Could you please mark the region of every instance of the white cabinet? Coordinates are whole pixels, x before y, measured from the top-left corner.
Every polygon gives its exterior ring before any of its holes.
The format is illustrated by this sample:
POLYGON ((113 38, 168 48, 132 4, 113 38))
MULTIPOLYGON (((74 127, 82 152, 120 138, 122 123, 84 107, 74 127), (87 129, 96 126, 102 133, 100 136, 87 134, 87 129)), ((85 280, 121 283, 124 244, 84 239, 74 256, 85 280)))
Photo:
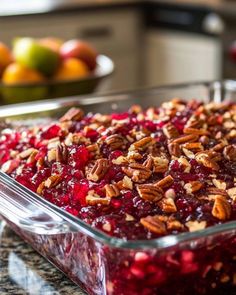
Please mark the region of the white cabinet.
POLYGON ((139 11, 135 9, 124 9, 103 10, 80 12, 70 12, 32 15, 12 17, 4 17, 0 18, 0 39, 4 42, 10 43, 12 39, 17 36, 29 36, 36 37, 55 36, 66 39, 78 38, 82 38, 92 43, 100 53, 106 54, 113 59, 115 66, 115 72, 113 76, 102 90, 128 89, 135 88, 139 85, 140 79, 139 75, 140 71, 139 64, 140 60, 139 55, 139 44, 140 20, 139 11))
POLYGON ((221 42, 216 38, 211 37, 198 34, 170 31, 166 30, 150 29, 146 34, 146 52, 145 75, 145 85, 150 86, 173 83, 221 79, 221 62, 222 58, 221 53, 221 42))

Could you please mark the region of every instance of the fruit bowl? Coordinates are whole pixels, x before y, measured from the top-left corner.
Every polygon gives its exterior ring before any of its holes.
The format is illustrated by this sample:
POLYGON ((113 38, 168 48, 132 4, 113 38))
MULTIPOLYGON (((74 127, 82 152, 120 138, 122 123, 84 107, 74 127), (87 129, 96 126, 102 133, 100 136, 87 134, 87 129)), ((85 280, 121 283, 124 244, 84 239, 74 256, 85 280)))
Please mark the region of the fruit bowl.
POLYGON ((1 103, 6 104, 28 101, 43 99, 48 99, 58 97, 70 96, 84 94, 92 93, 104 78, 105 78, 112 74, 114 67, 113 61, 105 55, 97 55, 97 66, 93 73, 83 78, 70 80, 56 81, 51 80, 47 82, 34 83, 8 85, 0 84, 0 95, 1 103))

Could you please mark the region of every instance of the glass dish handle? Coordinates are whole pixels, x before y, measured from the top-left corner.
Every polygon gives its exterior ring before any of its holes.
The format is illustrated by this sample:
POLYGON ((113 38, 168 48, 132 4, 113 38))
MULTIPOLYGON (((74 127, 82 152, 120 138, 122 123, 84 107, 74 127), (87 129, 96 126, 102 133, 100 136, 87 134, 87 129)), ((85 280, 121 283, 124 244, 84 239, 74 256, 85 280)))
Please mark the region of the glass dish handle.
POLYGON ((50 208, 47 204, 44 204, 45 200, 38 200, 40 197, 23 186, 19 184, 14 180, 4 173, 0 171, 0 215, 18 226, 23 230, 25 230, 39 234, 53 234, 64 233, 70 231, 76 231, 72 224, 64 218, 61 214, 56 212, 50 208))

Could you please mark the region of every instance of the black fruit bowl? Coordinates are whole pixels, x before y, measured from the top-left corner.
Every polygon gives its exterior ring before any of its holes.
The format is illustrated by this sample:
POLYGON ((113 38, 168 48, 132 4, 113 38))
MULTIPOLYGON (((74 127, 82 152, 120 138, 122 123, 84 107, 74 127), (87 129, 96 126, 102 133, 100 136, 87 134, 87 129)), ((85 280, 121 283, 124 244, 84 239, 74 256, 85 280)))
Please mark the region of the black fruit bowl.
POLYGON ((8 85, 0 84, 0 94, 1 102, 5 104, 16 103, 20 102, 37 100, 55 98, 69 96, 92 93, 100 83, 105 78, 112 74, 114 70, 114 65, 111 59, 104 55, 99 55, 97 58, 97 66, 93 73, 86 77, 79 79, 60 81, 50 81, 42 83, 28 84, 8 85))

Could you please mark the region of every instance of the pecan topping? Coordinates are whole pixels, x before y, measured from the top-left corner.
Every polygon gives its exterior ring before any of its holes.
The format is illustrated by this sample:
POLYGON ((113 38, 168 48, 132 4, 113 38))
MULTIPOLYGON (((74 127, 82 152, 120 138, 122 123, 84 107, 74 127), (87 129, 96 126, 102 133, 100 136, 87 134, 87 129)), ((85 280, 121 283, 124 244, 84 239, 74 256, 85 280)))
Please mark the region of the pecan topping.
POLYGON ((164 199, 160 199, 162 200, 158 202, 158 206, 162 209, 163 212, 168 213, 173 213, 177 212, 177 208, 173 199, 171 198, 162 198, 164 199))
POLYGON ((51 148, 53 149, 48 150, 47 154, 47 158, 49 162, 51 162, 55 160, 56 160, 56 155, 57 151, 56 153, 56 148, 51 148))
POLYGON ((38 151, 33 148, 28 148, 30 149, 27 149, 18 154, 17 157, 21 158, 22 159, 28 158, 34 151, 38 151))
POLYGON ((170 187, 172 184, 174 180, 172 176, 170 175, 167 176, 156 183, 156 185, 162 188, 170 187))
POLYGON ((156 202, 163 198, 164 196, 163 190, 159 187, 157 185, 155 186, 152 184, 143 184, 141 185, 137 185, 137 190, 139 194, 140 197, 145 200, 151 202, 156 202))
POLYGON ((153 157, 153 161, 154 165, 153 171, 157 173, 164 173, 168 170, 168 166, 169 162, 168 159, 167 159, 160 157, 153 157))
POLYGON ((236 201, 236 187, 234 187, 229 189, 228 188, 227 192, 230 197, 231 198, 235 201, 234 202, 236 201))
POLYGON ((83 118, 84 114, 83 110, 82 110, 79 108, 73 108, 69 109, 60 119, 60 122, 71 121, 79 121, 83 118))
POLYGON ((110 198, 114 197, 118 197, 120 194, 120 192, 117 186, 118 185, 112 184, 107 184, 106 186, 105 184, 106 197, 110 197, 110 198))
POLYGON ((219 166, 214 159, 211 159, 209 155, 207 153, 201 152, 199 153, 195 156, 195 158, 197 161, 198 162, 204 166, 213 170, 214 170, 218 171, 220 167, 219 166))
POLYGON ((111 199, 110 197, 106 197, 104 198, 103 196, 103 198, 98 195, 93 192, 95 191, 89 191, 87 196, 86 197, 86 203, 89 205, 93 205, 91 206, 100 204, 103 205, 109 205, 111 199))
POLYGON ((123 176, 125 177, 120 181, 117 183, 118 188, 121 189, 127 189, 132 190, 133 188, 133 183, 131 179, 127 176, 123 176))
POLYGON ((170 154, 171 155, 177 157, 179 157, 181 155, 181 151, 180 147, 178 143, 171 143, 169 144, 168 145, 168 150, 170 154))
POLYGON ((170 123, 166 124, 163 128, 163 132, 165 136, 169 139, 173 139, 178 137, 179 136, 179 132, 178 131, 174 125, 170 123))
POLYGON ((198 181, 190 181, 190 182, 185 184, 184 187, 187 193, 191 194, 196 192, 200 190, 202 188, 203 184, 198 181))
POLYGON ((108 160, 106 159, 97 159, 93 167, 91 169, 87 177, 88 179, 96 182, 102 179, 103 177, 106 173, 109 167, 108 164, 108 160))
POLYGON ((151 170, 144 166, 140 164, 136 163, 132 163, 127 167, 122 167, 122 169, 126 175, 130 177, 134 182, 141 183, 145 182, 151 175, 152 174, 151 170))
POLYGON ((19 161, 21 160, 15 159, 13 160, 9 160, 4 163, 1 168, 1 171, 9 174, 15 170, 19 165, 19 161))
POLYGON ((143 151, 147 149, 147 148, 155 143, 154 139, 152 137, 148 136, 146 137, 145 137, 137 141, 131 145, 129 149, 130 151, 137 150, 143 151))
POLYGON ((68 155, 68 151, 67 146, 63 143, 62 143, 58 145, 56 151, 56 160, 57 162, 66 163, 67 161, 68 155))
POLYGON ((45 181, 41 182, 36 191, 37 194, 42 195, 43 190, 45 186, 45 182, 43 182, 45 181))
POLYGON ((166 225, 167 225, 167 229, 170 230, 180 230, 184 227, 183 226, 180 221, 176 220, 167 220, 166 225))
MULTIPOLYGON (((221 142, 215 145, 212 149, 214 151, 221 151, 227 144, 227 142, 225 141, 221 141, 221 142)), ((235 157, 236 155, 236 146, 235 148, 235 157)))
POLYGON ((51 175, 51 176, 47 178, 47 179, 44 183, 44 187, 51 188, 57 186, 57 185, 62 179, 61 175, 51 175))
POLYGON ((89 145, 86 147, 90 154, 94 157, 98 156, 100 152, 100 148, 98 144, 96 143, 94 144, 89 145))
POLYGON ((223 189, 220 189, 216 187, 208 187, 206 190, 209 195, 217 195, 226 196, 226 197, 228 196, 227 192, 223 189))
POLYGON ((38 153, 38 150, 34 149, 31 154, 27 160, 27 163, 31 163, 35 162, 35 158, 38 153))
POLYGON ((218 219, 221 220, 226 220, 230 218, 231 214, 231 206, 225 197, 221 195, 217 195, 215 198, 214 204, 212 210, 212 215, 218 219))
POLYGON ((226 159, 230 161, 236 161, 236 145, 229 145, 225 147, 223 151, 223 154, 225 158, 226 159))
POLYGON ((151 156, 149 155, 145 161, 143 163, 144 166, 151 170, 153 165, 153 160, 151 156))
POLYGON ((114 150, 119 149, 124 146, 125 142, 123 137, 120 135, 116 134, 108 136, 105 140, 105 143, 112 149, 110 150, 114 150))
POLYGON ((194 142, 197 141, 198 137, 199 136, 194 134, 191 134, 187 135, 182 135, 172 141, 172 143, 176 143, 181 144, 190 142, 194 142))
POLYGON ((141 218, 140 223, 146 228, 150 231, 155 233, 158 234, 165 234, 166 232, 166 227, 164 223, 159 220, 158 216, 148 216, 144 218, 141 218))
POLYGON ((213 179, 212 182, 216 187, 217 188, 222 190, 226 190, 226 182, 223 181, 218 179, 213 179))
POLYGON ((201 143, 199 142, 193 142, 189 143, 186 143, 182 146, 185 148, 189 150, 199 151, 203 150, 203 147, 201 143))
POLYGON ((189 229, 190 232, 192 232, 200 230, 205 229, 207 224, 206 225, 206 221, 200 221, 200 222, 196 220, 197 221, 189 221, 185 224, 189 229))
POLYGON ((209 135, 209 131, 202 129, 190 128, 186 127, 188 128, 184 128, 183 133, 184 131, 184 134, 199 135, 209 135))

